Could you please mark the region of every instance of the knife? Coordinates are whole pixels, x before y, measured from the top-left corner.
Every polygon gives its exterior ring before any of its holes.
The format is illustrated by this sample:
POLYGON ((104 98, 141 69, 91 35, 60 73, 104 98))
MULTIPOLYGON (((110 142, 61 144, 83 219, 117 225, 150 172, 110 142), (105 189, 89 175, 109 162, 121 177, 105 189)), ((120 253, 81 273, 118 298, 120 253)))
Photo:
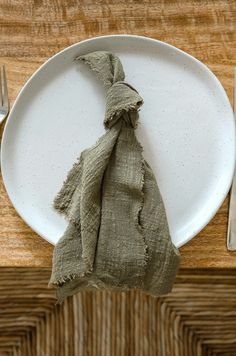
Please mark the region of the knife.
MULTIPOLYGON (((232 185, 230 193, 229 213, 228 222, 227 243, 227 249, 230 251, 236 251, 236 171, 235 171, 232 185)), ((234 70, 234 115, 236 121, 236 67, 234 70)))

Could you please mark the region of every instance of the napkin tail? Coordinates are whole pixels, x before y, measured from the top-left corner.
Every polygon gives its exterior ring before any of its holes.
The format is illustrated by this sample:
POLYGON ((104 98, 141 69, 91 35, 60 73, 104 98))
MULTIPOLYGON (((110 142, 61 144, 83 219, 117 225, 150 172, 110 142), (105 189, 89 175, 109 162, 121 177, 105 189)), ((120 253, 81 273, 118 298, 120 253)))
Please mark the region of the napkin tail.
POLYGON ((81 277, 92 272, 96 252, 97 242, 101 220, 102 192, 103 177, 111 156, 121 128, 122 122, 119 122, 108 131, 90 148, 83 151, 78 161, 74 164, 67 177, 61 189, 54 200, 54 208, 61 214, 65 216, 69 223, 68 227, 59 241, 54 250, 53 263, 53 269, 50 284, 59 285, 80 276, 81 277))

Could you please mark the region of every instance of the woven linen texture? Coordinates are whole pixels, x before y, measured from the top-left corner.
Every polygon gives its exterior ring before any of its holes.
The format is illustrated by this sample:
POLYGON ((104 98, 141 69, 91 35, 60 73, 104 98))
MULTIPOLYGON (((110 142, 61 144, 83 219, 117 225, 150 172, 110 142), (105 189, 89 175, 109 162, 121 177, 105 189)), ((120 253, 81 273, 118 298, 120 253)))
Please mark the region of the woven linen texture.
POLYGON ((138 123, 138 111, 143 102, 137 91, 130 85, 124 81, 125 77, 122 65, 118 57, 109 52, 99 51, 78 57, 77 60, 85 62, 103 83, 106 90, 106 112, 104 122, 106 132, 92 147, 83 151, 78 161, 74 164, 54 202, 54 208, 68 219, 68 227, 54 249, 52 274, 50 284, 55 286, 59 303, 67 297, 85 289, 112 289, 127 290, 133 288, 137 288, 155 296, 163 295, 171 290, 179 264, 180 258, 179 252, 171 242, 165 210, 155 177, 150 166, 144 159, 142 154, 143 150, 135 135, 135 129, 138 123))

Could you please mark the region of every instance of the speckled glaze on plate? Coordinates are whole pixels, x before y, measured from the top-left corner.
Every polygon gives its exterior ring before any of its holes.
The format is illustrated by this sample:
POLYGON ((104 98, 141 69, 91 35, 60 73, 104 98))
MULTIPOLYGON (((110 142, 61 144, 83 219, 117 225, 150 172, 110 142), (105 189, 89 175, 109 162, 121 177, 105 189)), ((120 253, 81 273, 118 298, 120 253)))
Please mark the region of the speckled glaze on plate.
POLYGON ((21 91, 12 109, 3 134, 1 159, 3 179, 8 193, 13 204, 20 215, 39 235, 55 245, 66 227, 66 221, 52 210, 52 202, 68 171, 82 150, 90 146, 104 133, 103 122, 105 102, 105 94, 102 85, 85 66, 73 63, 75 56, 97 50, 105 50, 115 52, 121 58, 126 75, 126 80, 138 90, 145 101, 140 113, 140 123, 137 133, 138 137, 144 148, 144 155, 154 170, 165 204, 173 242, 179 247, 196 235, 212 218, 222 203, 229 189, 232 180, 235 162, 235 130, 233 114, 228 98, 221 84, 211 71, 201 62, 182 51, 165 43, 144 37, 125 35, 114 35, 94 38, 78 43, 58 53, 41 66, 28 81, 21 91))

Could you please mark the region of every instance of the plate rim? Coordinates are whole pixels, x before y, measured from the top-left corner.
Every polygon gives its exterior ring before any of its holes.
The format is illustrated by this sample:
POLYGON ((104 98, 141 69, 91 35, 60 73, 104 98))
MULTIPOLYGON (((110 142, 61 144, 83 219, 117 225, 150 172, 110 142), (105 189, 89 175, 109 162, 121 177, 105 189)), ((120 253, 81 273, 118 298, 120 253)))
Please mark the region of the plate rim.
POLYGON ((227 93, 220 81, 208 66, 190 54, 175 46, 166 42, 145 36, 126 34, 112 34, 110 35, 105 35, 92 37, 73 44, 61 50, 50 57, 36 69, 33 73, 27 80, 20 90, 13 104, 3 130, 1 146, 1 154, 0 158, 1 162, 1 168, 3 183, 11 203, 18 214, 29 227, 45 240, 54 245, 56 244, 36 228, 30 221, 31 219, 26 217, 28 216, 21 212, 14 200, 14 195, 10 194, 8 188, 7 175, 5 175, 5 163, 7 159, 4 154, 6 145, 5 143, 8 130, 9 124, 14 118, 14 113, 19 102, 27 86, 38 74, 46 65, 65 52, 71 49, 90 42, 96 42, 97 40, 113 38, 136 39, 158 44, 173 50, 179 53, 195 62, 208 72, 227 102, 228 102, 231 114, 231 118, 234 129, 234 136, 232 144, 234 146, 231 171, 228 175, 230 178, 225 186, 224 192, 218 197, 218 204, 214 204, 214 208, 204 221, 202 219, 202 222, 198 229, 196 229, 187 237, 175 246, 179 248, 194 238, 198 233, 204 229, 216 214, 223 203, 230 189, 234 175, 236 158, 236 125, 233 110, 227 93))

